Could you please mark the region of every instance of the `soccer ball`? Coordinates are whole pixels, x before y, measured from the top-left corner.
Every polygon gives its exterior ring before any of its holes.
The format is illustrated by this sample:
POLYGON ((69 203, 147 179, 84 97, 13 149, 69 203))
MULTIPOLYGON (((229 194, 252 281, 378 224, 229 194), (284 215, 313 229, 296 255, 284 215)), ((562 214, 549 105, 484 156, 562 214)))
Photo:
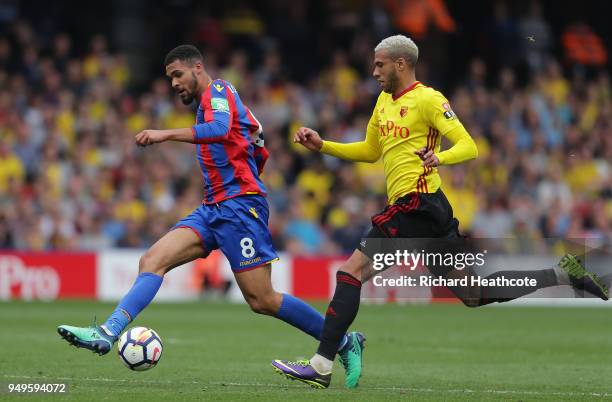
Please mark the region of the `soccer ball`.
POLYGON ((118 353, 121 361, 129 368, 136 371, 142 371, 150 369, 156 366, 161 357, 163 347, 161 339, 157 333, 153 330, 145 327, 133 327, 121 335, 118 344, 118 353))

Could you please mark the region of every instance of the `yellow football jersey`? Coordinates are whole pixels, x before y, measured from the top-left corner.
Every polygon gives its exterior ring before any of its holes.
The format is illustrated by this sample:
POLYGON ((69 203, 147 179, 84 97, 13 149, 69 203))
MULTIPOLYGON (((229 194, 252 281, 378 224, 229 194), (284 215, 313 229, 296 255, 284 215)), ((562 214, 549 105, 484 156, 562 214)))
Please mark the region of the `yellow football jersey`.
POLYGON ((346 144, 324 141, 321 151, 344 159, 374 162, 382 155, 385 173, 389 203, 393 203, 400 197, 411 192, 433 193, 440 187, 441 183, 437 168, 423 167, 422 160, 414 152, 424 147, 433 150, 442 165, 455 163, 476 157, 477 152, 475 144, 452 110, 447 99, 439 92, 422 84, 417 81, 397 97, 381 91, 367 128, 365 142, 346 144), (447 135, 456 146, 444 152, 440 152, 441 135, 447 135))

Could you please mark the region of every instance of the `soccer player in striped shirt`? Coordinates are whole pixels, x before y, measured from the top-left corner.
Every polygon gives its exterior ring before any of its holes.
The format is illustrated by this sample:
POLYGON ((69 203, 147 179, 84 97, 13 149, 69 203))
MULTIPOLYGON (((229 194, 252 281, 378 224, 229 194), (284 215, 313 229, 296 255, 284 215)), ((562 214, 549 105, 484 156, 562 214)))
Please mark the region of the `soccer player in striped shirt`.
MULTIPOLYGON (((181 45, 169 52, 165 60, 165 69, 174 89, 185 105, 198 101, 195 126, 187 128, 162 130, 144 130, 136 135, 135 140, 139 146, 147 146, 168 141, 177 141, 195 144, 196 156, 203 176, 204 196, 202 204, 189 215, 181 220, 140 258, 138 277, 132 287, 102 326, 82 327, 63 325, 58 327, 59 334, 70 343, 102 355, 108 353, 120 334, 152 300, 161 286, 164 275, 172 269, 197 258, 204 258, 213 250, 220 248, 229 261, 237 282, 246 300, 254 312, 277 317, 319 340, 325 318, 312 307, 293 296, 276 292, 271 285, 271 263, 278 260, 268 227, 269 208, 265 198, 266 190, 260 176, 267 157, 262 126, 248 107, 243 104, 237 91, 229 82, 219 79, 212 80, 205 70, 203 58, 198 49, 190 45, 181 45)), ((348 346, 359 333, 344 335, 342 343, 348 346)), ((348 347, 339 352, 343 362, 347 359, 348 347)))
MULTIPOLYGON (((285 360, 275 360, 271 363, 276 371, 292 379, 297 379, 314 387, 325 388, 330 384, 333 359, 343 336, 356 317, 360 301, 361 284, 372 277, 371 261, 372 251, 365 246, 369 239, 400 238, 438 238, 449 244, 452 239, 461 239, 451 206, 442 192, 438 166, 457 164, 476 158, 478 154, 476 145, 442 94, 416 80, 415 67, 418 57, 418 48, 412 40, 402 35, 385 38, 375 49, 373 76, 382 88, 367 128, 365 141, 346 144, 323 141, 317 132, 309 128, 299 128, 294 140, 312 151, 324 153, 351 161, 374 162, 383 157, 389 204, 384 210, 372 218, 372 228, 360 246, 338 271, 335 293, 326 313, 325 323, 318 350, 312 359, 293 362, 285 360), (443 135, 454 144, 448 150, 440 151, 440 140, 443 135)), ((502 287, 475 294, 473 289, 452 289, 465 304, 472 307, 512 299, 545 287, 567 284, 586 290, 607 301, 608 289, 596 276, 587 271, 575 257, 566 255, 556 268, 534 271, 503 271, 492 274, 488 278, 493 280, 498 277, 528 277, 537 279, 537 287, 513 288, 511 292, 502 287)), ((345 384, 349 388, 356 387, 360 378, 363 343, 362 337, 354 337, 349 347, 345 384)), ((443 275, 453 275, 460 272, 452 268, 443 275)))

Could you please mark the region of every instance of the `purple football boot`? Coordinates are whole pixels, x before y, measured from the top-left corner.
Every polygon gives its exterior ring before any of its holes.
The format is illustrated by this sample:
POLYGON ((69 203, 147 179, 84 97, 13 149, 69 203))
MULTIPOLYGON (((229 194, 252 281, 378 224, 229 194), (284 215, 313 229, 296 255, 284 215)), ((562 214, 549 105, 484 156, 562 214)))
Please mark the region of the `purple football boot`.
POLYGON ((309 385, 314 388, 318 388, 320 389, 329 387, 331 380, 331 373, 324 375, 318 373, 310 364, 309 360, 292 361, 282 360, 274 360, 271 364, 275 371, 280 374, 285 376, 290 379, 300 381, 309 385))

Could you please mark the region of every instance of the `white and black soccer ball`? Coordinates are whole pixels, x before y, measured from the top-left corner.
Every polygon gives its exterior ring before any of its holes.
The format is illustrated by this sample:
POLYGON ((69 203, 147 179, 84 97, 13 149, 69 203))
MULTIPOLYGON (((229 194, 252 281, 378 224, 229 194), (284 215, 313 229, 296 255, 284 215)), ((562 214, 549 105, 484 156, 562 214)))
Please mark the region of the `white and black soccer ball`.
POLYGON ((142 371, 150 369, 156 366, 161 357, 163 348, 162 341, 158 334, 152 329, 144 327, 133 327, 122 334, 118 343, 118 353, 121 361, 129 368, 136 371, 142 371))

